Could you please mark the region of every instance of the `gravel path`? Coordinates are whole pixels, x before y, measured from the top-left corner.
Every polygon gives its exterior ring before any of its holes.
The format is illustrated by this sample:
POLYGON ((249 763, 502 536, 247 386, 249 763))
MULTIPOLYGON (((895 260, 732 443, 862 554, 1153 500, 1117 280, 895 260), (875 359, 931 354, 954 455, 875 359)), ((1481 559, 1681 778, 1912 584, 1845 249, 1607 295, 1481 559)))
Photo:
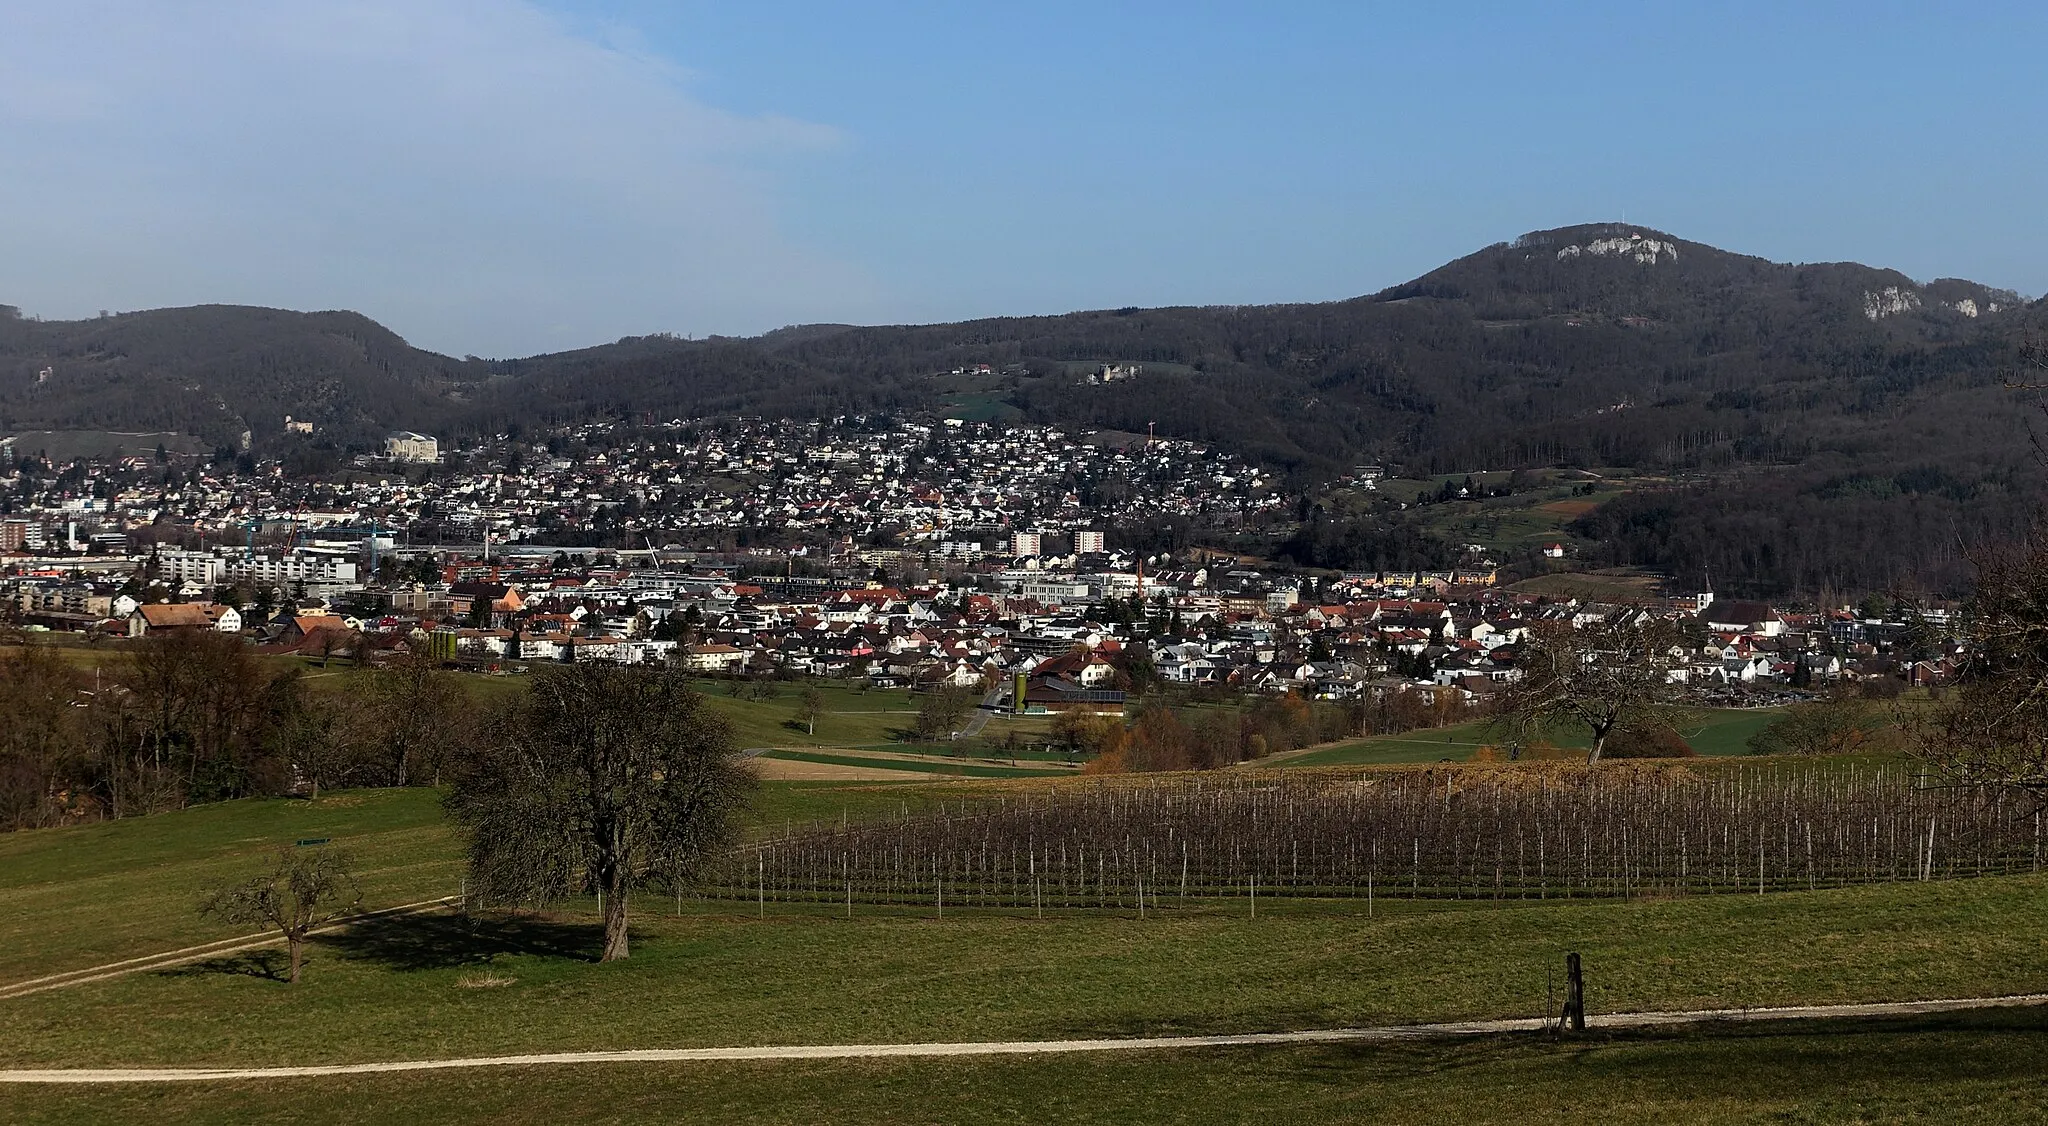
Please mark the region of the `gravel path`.
MULTIPOLYGON (((1518 1019, 1226 1035, 1035 1041, 829 1045, 599 1051, 376 1062, 289 1067, 225 1068, 192 1067, 0 1070, 0 1083, 41 1084, 90 1084, 265 1080, 492 1067, 596 1064, 981 1056, 1385 1042, 1539 1031, 1546 1025, 1541 1019, 1518 1019)), ((1620 1029, 1683 1024, 1906 1016, 1976 1009, 2048 1005, 2048 993, 2015 996, 1911 1002, 1808 1006, 1783 1008, 1609 1014, 1588 1019, 1594 1029, 1620 1029)))

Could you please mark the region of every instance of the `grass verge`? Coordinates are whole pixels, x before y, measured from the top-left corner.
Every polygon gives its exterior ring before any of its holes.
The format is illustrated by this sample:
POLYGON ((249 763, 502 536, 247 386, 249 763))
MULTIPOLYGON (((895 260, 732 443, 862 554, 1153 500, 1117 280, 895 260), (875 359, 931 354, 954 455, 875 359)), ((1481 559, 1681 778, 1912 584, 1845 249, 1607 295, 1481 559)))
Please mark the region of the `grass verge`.
POLYGON ((1954 1015, 1935 1019, 1672 1030, 1560 1041, 1534 1035, 1414 1044, 947 1060, 545 1067, 274 1082, 164 1085, 92 1089, 33 1087, 0 1088, 0 1117, 25 1126, 82 1121, 341 1123, 405 1121, 547 1122, 684 1121, 877 1124, 1009 1122, 1222 1124, 1260 1118, 1291 1123, 1504 1124, 1651 1122, 1670 1124, 1898 1122, 2034 1123, 2048 1116, 2048 1089, 2039 1081, 2038 1060, 2048 1048, 2048 1029, 2037 1011, 1954 1015))

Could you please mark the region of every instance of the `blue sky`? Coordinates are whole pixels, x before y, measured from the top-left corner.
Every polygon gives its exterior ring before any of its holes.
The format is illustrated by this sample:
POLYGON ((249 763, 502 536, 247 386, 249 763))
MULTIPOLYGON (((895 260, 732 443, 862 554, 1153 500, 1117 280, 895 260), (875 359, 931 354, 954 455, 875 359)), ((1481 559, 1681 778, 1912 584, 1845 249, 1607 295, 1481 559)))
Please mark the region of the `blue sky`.
POLYGON ((838 5, 607 0, 358 0, 321 4, 76 0, 0 10, 0 297, 46 317, 213 301, 362 310, 422 345, 458 354, 521 355, 656 331, 746 333, 807 321, 903 322, 1126 305, 1321 300, 1368 293, 1525 230, 1617 217, 1732 249, 1790 261, 1850 259, 2041 293, 2048 288, 2043 59, 2048 17, 2038 6, 1829 5, 927 4, 838 5))

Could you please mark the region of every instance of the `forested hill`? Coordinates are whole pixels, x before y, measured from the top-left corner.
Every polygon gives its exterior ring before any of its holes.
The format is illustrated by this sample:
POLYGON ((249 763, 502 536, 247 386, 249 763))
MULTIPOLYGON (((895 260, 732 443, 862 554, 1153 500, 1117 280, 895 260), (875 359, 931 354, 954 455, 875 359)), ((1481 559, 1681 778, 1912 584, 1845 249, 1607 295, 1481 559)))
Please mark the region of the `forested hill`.
POLYGON ((462 409, 461 394, 470 382, 485 375, 483 367, 413 348, 391 331, 356 312, 297 312, 238 306, 202 306, 117 314, 70 322, 27 320, 10 307, 0 306, 0 433, 27 428, 181 431, 220 445, 235 445, 246 430, 258 447, 282 434, 285 415, 313 420, 346 442, 368 443, 385 430, 424 419, 444 420, 462 409))
POLYGON ((504 361, 456 360, 419 350, 361 315, 203 305, 56 323, 0 315, 0 428, 109 427, 188 430, 218 440, 248 428, 260 445, 292 413, 354 443, 396 426, 460 434, 523 417, 569 418, 624 411, 671 414, 945 410, 965 403, 1037 420, 1163 432, 1221 442, 1279 463, 1329 468, 1366 460, 1422 471, 1562 462, 1672 467, 1800 458, 1916 412, 1923 398, 1992 387, 2029 312, 2013 294, 1954 279, 1918 284, 1898 273, 1853 264, 1781 265, 1634 227, 1600 224, 1536 233, 1488 248, 1373 296, 1325 304, 1111 310, 921 326, 800 326, 749 339, 641 337, 567 353, 504 361), (1098 364, 1139 365, 1137 376, 1102 384, 1084 381, 1098 364))
POLYGON ((2003 383, 2029 330, 2048 318, 2013 294, 1957 279, 1918 283, 1897 272, 1850 263, 1782 265, 1635 226, 1596 224, 1525 234, 1368 297, 1321 304, 1109 310, 919 326, 799 326, 752 339, 639 337, 569 353, 499 361, 459 361, 420 351, 357 315, 205 307, 60 323, 0 319, 0 429, 75 426, 190 429, 215 440, 246 427, 261 447, 289 412, 353 443, 394 425, 457 437, 522 421, 651 411, 656 417, 733 412, 798 415, 923 411, 1157 432, 1219 443, 1314 478, 1366 461, 1413 473, 1559 465, 1666 473, 1692 487, 1606 507, 1588 527, 1617 561, 1668 565, 1683 552, 1712 556, 1716 575, 1756 575, 1758 589, 1872 578, 1840 560, 1838 543, 1888 544, 1881 557, 1909 570, 1952 562, 1957 542, 2012 521, 2035 500, 2026 426, 2033 414, 2003 383), (1786 515, 1808 520, 1815 544, 1760 538, 1745 524, 1786 515), (1087 378, 1105 364, 1136 372, 1107 382, 1087 378))

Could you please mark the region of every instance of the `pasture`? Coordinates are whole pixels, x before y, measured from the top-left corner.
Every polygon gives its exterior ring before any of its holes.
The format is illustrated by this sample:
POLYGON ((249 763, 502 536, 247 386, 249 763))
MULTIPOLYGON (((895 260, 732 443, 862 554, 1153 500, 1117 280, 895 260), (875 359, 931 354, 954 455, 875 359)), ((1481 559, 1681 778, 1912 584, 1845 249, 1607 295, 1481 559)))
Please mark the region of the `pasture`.
MULTIPOLYGON (((747 893, 634 897, 634 956, 598 966, 596 904, 576 897, 528 912, 433 913, 363 922, 315 939, 305 981, 283 985, 280 952, 257 950, 0 1000, 0 1066, 273 1065, 646 1047, 997 1040, 1267 1031, 1553 1014, 1563 951, 1585 955, 1592 1013, 2028 994, 2048 986, 2048 875, 2019 874, 1875 883, 1803 879, 1803 848, 1764 894, 1704 894, 1672 881, 1625 897, 1361 899, 1304 886, 1257 902, 1224 886, 1189 895, 1040 901, 903 896, 890 903, 747 893)), ((0 1119, 27 1122, 146 1117, 164 1122, 414 1120, 593 1121, 679 1117, 778 1122, 1241 1120, 1248 1106, 1289 1121, 1520 1122, 1628 1117, 1671 1122, 1881 1120, 1907 1112, 2023 1122, 2048 1111, 2035 1066, 2048 1034, 2038 1008, 1908 1019, 1594 1034, 1562 1042, 1535 1033, 1446 1042, 960 1059, 566 1066, 101 1089, 0 1086, 0 1119)), ((249 873, 272 846, 323 836, 357 855, 370 908, 459 892, 459 847, 429 789, 236 802, 127 821, 0 836, 0 986, 234 934, 198 919, 192 907, 206 886, 249 873)), ((765 784, 748 816, 753 848, 836 827, 886 834, 916 823, 974 831, 987 812, 1156 791, 1158 778, 930 779, 897 782, 765 784)), ((1412 774, 1431 792, 1443 773, 1381 769, 1275 776, 1385 781, 1412 774)), ((1250 787, 1265 774, 1238 772, 1202 781, 1250 787)), ((1525 767, 1459 767, 1476 777, 1525 767)))
MULTIPOLYGON (((1487 719, 1454 725, 1351 740, 1282 754, 1250 764, 1253 768, 1466 762, 1488 747, 1499 751, 1506 737, 1487 719)), ((1665 719, 1702 756, 1748 755, 1747 740, 1784 713, 1782 708, 1721 709, 1717 708, 1679 708, 1671 710, 1665 719)), ((1583 751, 1591 742, 1584 731, 1562 730, 1550 733, 1549 738, 1558 748, 1583 751)))

